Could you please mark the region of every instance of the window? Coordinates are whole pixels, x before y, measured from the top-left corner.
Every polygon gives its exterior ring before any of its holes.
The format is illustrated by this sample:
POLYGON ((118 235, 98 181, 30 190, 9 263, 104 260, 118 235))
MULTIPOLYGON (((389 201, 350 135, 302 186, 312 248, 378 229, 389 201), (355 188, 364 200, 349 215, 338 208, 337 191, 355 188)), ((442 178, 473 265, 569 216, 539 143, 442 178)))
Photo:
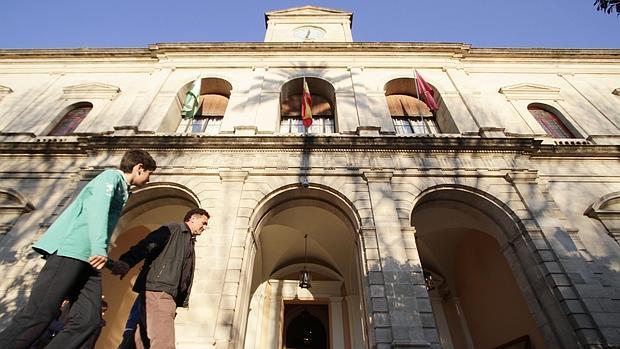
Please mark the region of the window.
MULTIPOLYGON (((310 134, 328 134, 336 132, 334 111, 333 106, 334 93, 333 88, 330 84, 323 80, 315 78, 306 78, 311 93, 313 122, 307 131, 310 134)), ((301 134, 305 132, 301 117, 302 92, 302 85, 303 79, 299 78, 291 81, 284 85, 282 89, 281 100, 281 111, 280 132, 284 133, 301 134)))
POLYGON ((35 208, 21 196, 13 190, 0 188, 0 237, 11 230, 15 222, 21 215, 31 211, 35 208))
POLYGON ((92 109, 92 104, 89 103, 81 105, 78 105, 69 110, 56 125, 49 134, 51 136, 63 136, 70 135, 78 126, 85 118, 92 109))
POLYGON ((620 245, 620 192, 613 192, 599 198, 599 199, 587 208, 585 215, 598 220, 603 224, 606 229, 608 234, 620 245))
POLYGON ((396 132, 396 134, 402 135, 415 134, 435 134, 440 133, 436 122, 434 117, 399 117, 397 116, 392 118, 396 132))
POLYGON ((534 105, 528 105, 528 111, 533 115, 536 120, 549 135, 555 138, 576 138, 573 134, 566 126, 557 115, 550 111, 541 107, 534 105))
POLYGON ((227 108, 232 88, 232 85, 225 80, 217 78, 203 78, 200 82, 200 94, 198 102, 198 109, 194 118, 190 119, 181 118, 176 131, 182 133, 202 133, 212 135, 218 134, 227 108))
MULTIPOLYGON (((308 129, 308 133, 312 134, 333 133, 335 132, 335 128, 334 121, 332 117, 319 116, 314 116, 312 125, 308 129)), ((299 134, 304 133, 304 128, 301 117, 282 117, 280 125, 280 133, 297 133, 299 134)))
POLYGON ((436 116, 423 101, 416 97, 417 92, 414 78, 400 78, 391 81, 386 84, 386 100, 392 121, 397 135, 414 135, 437 134, 441 132, 436 116))
POLYGON ((197 115, 192 119, 182 119, 176 132, 191 133, 204 133, 213 135, 219 133, 220 127, 224 116, 209 116, 197 115))

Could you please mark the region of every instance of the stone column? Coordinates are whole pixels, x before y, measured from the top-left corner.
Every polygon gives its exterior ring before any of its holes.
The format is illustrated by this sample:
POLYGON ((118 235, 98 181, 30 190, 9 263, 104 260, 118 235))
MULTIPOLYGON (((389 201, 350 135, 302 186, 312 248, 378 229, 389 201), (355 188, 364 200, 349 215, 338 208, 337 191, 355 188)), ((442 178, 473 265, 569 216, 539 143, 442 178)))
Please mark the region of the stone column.
POLYGON ((367 259, 369 272, 368 279, 372 321, 377 349, 398 348, 427 348, 433 343, 440 343, 434 323, 429 328, 424 326, 421 314, 432 312, 427 292, 425 288, 421 265, 410 258, 407 249, 412 245, 413 234, 403 233, 398 218, 393 191, 391 185, 392 171, 369 171, 363 173, 368 185, 374 223, 375 238, 368 236, 372 229, 365 230, 364 235, 371 238, 364 242, 366 259, 378 257, 378 265, 367 259), (366 242, 376 240, 376 249, 366 242))

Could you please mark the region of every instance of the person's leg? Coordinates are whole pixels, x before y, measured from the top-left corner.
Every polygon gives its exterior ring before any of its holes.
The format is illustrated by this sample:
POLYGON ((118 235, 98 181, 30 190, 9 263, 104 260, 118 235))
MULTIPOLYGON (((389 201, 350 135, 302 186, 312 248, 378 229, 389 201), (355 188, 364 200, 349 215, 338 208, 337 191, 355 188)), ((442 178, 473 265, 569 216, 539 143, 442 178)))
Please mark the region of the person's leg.
POLYGON ((147 335, 146 318, 146 312, 145 305, 146 303, 145 298, 145 294, 146 293, 142 292, 138 295, 138 299, 140 299, 138 307, 138 317, 137 326, 134 335, 135 345, 136 349, 144 349, 150 347, 150 343, 147 335))
POLYGON ((9 349, 28 348, 47 328, 53 319, 58 316, 63 299, 69 294, 71 289, 84 271, 91 267, 87 263, 71 258, 55 256, 55 254, 49 256, 45 264, 33 286, 28 303, 14 317, 9 325, 0 335, 0 348, 9 349))
POLYGON ((76 284, 76 290, 80 290, 76 301, 72 305, 69 314, 69 320, 62 331, 56 335, 46 348, 53 349, 53 348, 64 349, 78 348, 88 340, 88 339, 98 327, 101 321, 101 273, 89 266, 89 269, 83 273, 80 283, 76 284))
POLYGON ((146 291, 146 329, 150 344, 151 349, 175 349, 175 335, 174 320, 176 313, 176 304, 172 296, 165 292, 156 292, 146 291))

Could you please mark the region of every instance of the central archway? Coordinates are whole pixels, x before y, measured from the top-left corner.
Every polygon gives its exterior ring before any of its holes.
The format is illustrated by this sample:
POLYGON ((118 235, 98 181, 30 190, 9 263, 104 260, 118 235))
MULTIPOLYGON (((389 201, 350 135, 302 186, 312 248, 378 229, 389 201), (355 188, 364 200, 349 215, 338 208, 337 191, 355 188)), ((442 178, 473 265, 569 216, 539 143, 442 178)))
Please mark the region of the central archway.
POLYGON ((316 318, 322 308, 328 314, 320 323, 326 325, 326 340, 331 348, 366 348, 365 338, 360 265, 360 249, 358 232, 359 221, 351 204, 340 195, 325 187, 310 185, 309 189, 296 186, 282 188, 266 198, 254 211, 252 221, 254 241, 252 248, 252 279, 249 288, 247 319, 245 331, 245 348, 281 348, 286 345, 286 336, 290 329, 291 321, 305 309, 314 309, 316 318), (312 273, 311 288, 299 288, 298 278, 303 267, 312 273), (307 255, 304 248, 304 238, 307 234, 307 255))

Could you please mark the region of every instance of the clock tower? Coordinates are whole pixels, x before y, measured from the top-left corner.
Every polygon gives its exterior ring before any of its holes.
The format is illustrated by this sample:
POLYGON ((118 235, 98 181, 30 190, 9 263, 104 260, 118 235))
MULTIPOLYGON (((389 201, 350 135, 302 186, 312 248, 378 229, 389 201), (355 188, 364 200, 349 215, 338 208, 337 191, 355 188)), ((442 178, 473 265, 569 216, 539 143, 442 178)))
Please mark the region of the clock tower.
POLYGON ((269 12, 265 14, 267 28, 265 38, 265 42, 353 42, 351 29, 352 23, 352 13, 320 7, 310 6, 300 7, 269 12))

